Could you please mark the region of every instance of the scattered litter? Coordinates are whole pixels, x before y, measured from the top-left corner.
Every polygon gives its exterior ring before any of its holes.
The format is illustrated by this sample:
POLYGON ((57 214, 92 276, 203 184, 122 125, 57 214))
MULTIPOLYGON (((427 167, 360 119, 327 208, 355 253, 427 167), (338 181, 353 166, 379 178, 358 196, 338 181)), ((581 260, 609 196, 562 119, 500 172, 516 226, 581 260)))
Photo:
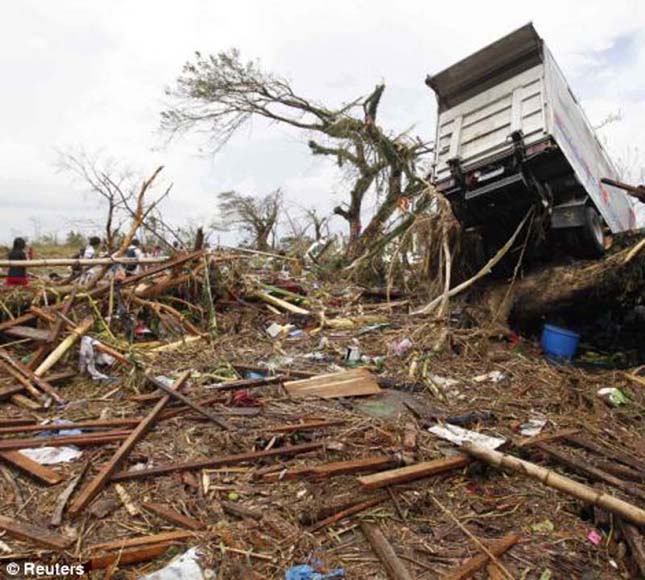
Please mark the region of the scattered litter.
POLYGON ((327 573, 323 573, 317 572, 312 566, 304 564, 306 565, 297 565, 290 568, 286 571, 285 580, 330 580, 336 578, 341 578, 345 577, 345 571, 341 568, 335 569, 327 573))
POLYGON ((205 576, 199 562, 199 554, 196 548, 191 548, 183 554, 174 559, 165 567, 157 571, 139 578, 139 580, 203 580, 205 576))
POLYGON ((81 338, 79 357, 79 368, 81 373, 88 372, 94 380, 114 380, 113 378, 99 371, 95 365, 112 366, 116 360, 111 355, 101 352, 95 350, 95 346, 100 345, 99 341, 87 336, 81 338))
POLYGON ((344 360, 348 363, 358 363, 361 359, 361 352, 359 347, 355 345, 351 345, 346 348, 344 360))
POLYGON ((533 418, 528 421, 520 426, 520 431, 521 435, 528 437, 532 437, 538 435, 542 431, 546 424, 548 420, 541 418, 533 418))
POLYGON ((66 446, 60 447, 42 447, 21 449, 20 453, 42 465, 52 465, 70 462, 82 456, 83 452, 75 447, 66 446))
POLYGON ((496 370, 488 373, 476 376, 471 379, 477 383, 488 382, 497 383, 501 382, 506 379, 506 375, 500 371, 496 370))
POLYGON ((548 519, 546 519, 539 522, 531 525, 531 530, 536 533, 550 533, 554 531, 555 527, 552 521, 548 519))
POLYGON ((497 437, 493 437, 462 428, 455 425, 448 424, 444 425, 435 425, 427 430, 441 438, 460 446, 467 442, 472 443, 490 450, 496 449, 505 443, 506 439, 497 437))
POLYGON ((587 534, 587 539, 593 544, 597 546, 601 544, 602 540, 602 535, 596 530, 592 530, 587 534))
POLYGON ((629 399, 622 390, 615 387, 606 387, 598 390, 598 394, 601 398, 609 403, 614 406, 620 406, 625 405, 629 403, 629 399))
POLYGON ((393 347, 393 351, 396 356, 401 357, 405 355, 412 347, 413 343, 411 339, 406 337, 398 343, 393 347))

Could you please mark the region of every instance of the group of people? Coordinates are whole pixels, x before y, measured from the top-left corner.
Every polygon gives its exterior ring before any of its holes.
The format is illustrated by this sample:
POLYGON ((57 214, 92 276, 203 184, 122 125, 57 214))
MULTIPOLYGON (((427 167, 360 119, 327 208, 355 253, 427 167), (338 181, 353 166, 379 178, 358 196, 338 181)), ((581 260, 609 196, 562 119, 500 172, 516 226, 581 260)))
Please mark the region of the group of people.
MULTIPOLYGON (((32 259, 31 253, 27 248, 26 240, 21 237, 16 237, 13 242, 12 248, 8 254, 8 259, 17 262, 25 262, 25 265, 17 264, 9 267, 5 280, 5 285, 16 287, 20 286, 25 287, 29 285, 29 280, 27 272, 28 260, 32 259)), ((88 239, 88 243, 75 258, 84 259, 93 259, 99 257, 102 243, 100 237, 93 236, 88 239)), ((124 257, 142 259, 144 255, 139 240, 135 238, 131 242, 124 257)), ((94 273, 93 268, 83 269, 80 265, 72 269, 74 274, 80 275, 82 283, 87 282, 94 273)), ((125 265, 124 272, 127 276, 134 275, 140 272, 141 266, 137 263, 130 263, 125 265)))

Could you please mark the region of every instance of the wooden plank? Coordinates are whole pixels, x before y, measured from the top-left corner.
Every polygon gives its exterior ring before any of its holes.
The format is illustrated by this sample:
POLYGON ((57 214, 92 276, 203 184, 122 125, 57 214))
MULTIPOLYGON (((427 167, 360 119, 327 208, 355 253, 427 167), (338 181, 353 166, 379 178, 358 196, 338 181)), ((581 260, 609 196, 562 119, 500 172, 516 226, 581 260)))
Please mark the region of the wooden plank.
POLYGON ((618 525, 626 542, 630 549, 631 555, 642 577, 645 578, 645 537, 637 528, 626 522, 618 518, 618 525))
POLYGON ((289 433, 303 431, 312 430, 341 425, 345 424, 345 420, 321 420, 317 421, 307 421, 296 424, 291 424, 279 425, 265 428, 264 431, 271 432, 289 433))
POLYGON ((193 518, 186 516, 171 509, 166 506, 157 503, 143 502, 142 507, 170 522, 192 530, 199 530, 204 529, 205 525, 201 522, 193 518))
POLYGON ((290 456, 319 450, 324 447, 324 442, 317 442, 299 445, 274 448, 266 451, 250 452, 232 455, 211 458, 183 463, 168 464, 146 469, 131 471, 123 471, 115 473, 112 477, 112 481, 122 481, 132 479, 139 479, 163 475, 174 472, 194 470, 232 465, 277 456, 290 456))
POLYGON ((97 570, 120 566, 133 564, 148 561, 156 558, 162 555, 173 544, 169 542, 155 545, 134 550, 99 556, 93 556, 86 564, 85 570, 97 570))
POLYGON ((45 547, 60 550, 65 550, 74 543, 74 539, 65 537, 61 535, 53 533, 48 530, 25 522, 21 522, 5 516, 0 516, 0 530, 5 530, 8 535, 23 541, 45 547))
POLYGON ((24 389, 24 385, 13 385, 6 387, 0 388, 0 400, 11 397, 22 392, 24 389))
POLYGON ((61 397, 57 390, 40 376, 33 372, 18 361, 12 358, 7 352, 0 348, 0 357, 6 365, 12 367, 17 372, 23 375, 27 379, 35 384, 37 387, 50 396, 59 403, 64 403, 65 401, 63 397, 61 397))
MULTIPOLYGON (((103 467, 97 475, 79 494, 70 507, 69 512, 72 517, 78 516, 83 509, 97 496, 113 475, 122 461, 126 458, 137 443, 144 438, 147 433, 153 426, 164 407, 171 399, 170 395, 165 395, 155 406, 142 422, 138 425, 121 445, 115 454, 103 467)), ((186 371, 176 380, 173 386, 174 390, 178 389, 186 382, 190 375, 190 371, 186 371)))
MULTIPOLYGON (((480 553, 466 561, 463 565, 443 576, 443 580, 465 580, 484 568, 491 560, 490 556, 485 553, 480 553)), ((496 558, 500 557, 520 540, 519 534, 510 534, 496 541, 487 542, 486 547, 496 558)))
POLYGON ((603 481, 631 495, 639 498, 645 501, 645 493, 635 485, 625 482, 617 477, 589 464, 582 460, 565 453, 554 447, 541 442, 536 447, 565 466, 582 475, 593 480, 603 481))
POLYGON ((9 329, 17 325, 22 325, 28 322, 32 321, 36 318, 32 313, 27 313, 22 315, 4 322, 0 323, 0 332, 4 332, 9 329))
POLYGON ((64 478, 61 474, 52 469, 42 465, 24 455, 18 451, 6 451, 0 453, 0 459, 27 473, 42 483, 49 485, 56 485, 62 482, 64 478))
POLYGON ((36 341, 41 341, 43 342, 48 340, 50 335, 49 331, 45 329, 40 329, 27 326, 17 325, 4 331, 4 334, 17 338, 24 339, 28 339, 36 341))
POLYGON ((361 522, 361 529, 372 548, 385 568, 388 577, 392 580, 413 580, 412 576, 403 562, 399 559, 394 550, 380 529, 376 526, 365 522, 361 522))
POLYGON ((34 424, 38 421, 32 418, 18 417, 20 418, 0 418, 0 428, 8 427, 21 426, 34 424))
POLYGON ((619 449, 610 449, 591 441, 582 435, 573 434, 565 437, 567 442, 579 447, 586 449, 611 460, 617 460, 637 470, 645 475, 645 465, 643 461, 633 457, 629 454, 619 449))
POLYGON ((334 398, 354 396, 363 396, 381 393, 382 391, 372 373, 364 369, 357 369, 352 371, 344 371, 302 380, 286 382, 284 386, 288 394, 294 397, 303 396, 315 396, 323 398, 334 398))
POLYGON ((416 464, 371 475, 359 477, 358 480, 362 487, 369 489, 375 489, 402 483, 406 483, 452 470, 456 469, 460 469, 466 466, 472 461, 469 456, 462 454, 457 455, 416 464))
POLYGON ((518 442, 517 446, 521 448, 528 447, 541 443, 553 442, 574 435, 579 432, 579 429, 564 429, 551 433, 541 434, 523 439, 518 442))
POLYGON ((350 516, 354 515, 379 504, 386 500, 388 496, 381 496, 373 498, 355 504, 318 522, 308 529, 311 533, 327 527, 350 516))
POLYGON ((58 447, 70 445, 85 446, 90 446, 124 440, 130 436, 133 431, 115 430, 102 433, 92 433, 80 435, 42 437, 7 439, 0 441, 0 451, 4 451, 43 447, 47 446, 58 447))
POLYGON ((142 536, 130 537, 124 537, 113 541, 96 544, 88 547, 89 550, 96 551, 107 551, 120 550, 128 548, 155 544, 182 541, 191 538, 196 537, 194 532, 180 531, 172 531, 142 536))
POLYGON ((220 501, 220 503, 224 512, 243 518, 248 518, 256 520, 262 519, 263 515, 260 511, 254 510, 238 504, 232 502, 224 501, 220 501))
POLYGON ((171 396, 207 418, 212 422, 216 424, 224 430, 228 430, 232 429, 231 425, 221 418, 212 413, 207 409, 200 405, 181 393, 167 386, 161 381, 153 377, 146 376, 147 380, 171 396))
POLYGON ((69 430, 76 429, 102 429, 112 427, 133 427, 139 424, 143 419, 143 417, 134 417, 130 419, 85 420, 61 424, 47 423, 49 424, 28 424, 12 426, 0 427, 0 435, 21 433, 26 432, 32 432, 49 431, 59 429, 69 430))
POLYGON ((34 372, 35 376, 41 377, 49 371, 64 355, 71 346, 81 337, 90 330, 94 323, 94 317, 88 317, 81 322, 64 340, 59 343, 56 347, 38 367, 34 372))
POLYGON ((393 466, 400 465, 400 461, 391 456, 375 456, 356 460, 352 460, 332 462, 326 464, 302 467, 290 469, 286 471, 267 473, 261 477, 266 481, 276 481, 296 479, 300 477, 312 477, 318 479, 324 479, 335 476, 386 469, 393 466))

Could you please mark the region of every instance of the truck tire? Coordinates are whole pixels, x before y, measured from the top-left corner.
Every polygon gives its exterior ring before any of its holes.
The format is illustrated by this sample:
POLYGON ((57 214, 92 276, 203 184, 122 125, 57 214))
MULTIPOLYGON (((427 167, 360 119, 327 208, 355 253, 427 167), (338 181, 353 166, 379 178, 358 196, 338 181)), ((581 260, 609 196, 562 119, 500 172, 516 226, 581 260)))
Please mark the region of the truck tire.
POLYGON ((580 250, 586 257, 593 258, 599 258, 603 256, 605 252, 603 220, 596 209, 592 206, 585 206, 585 222, 579 233, 580 250))

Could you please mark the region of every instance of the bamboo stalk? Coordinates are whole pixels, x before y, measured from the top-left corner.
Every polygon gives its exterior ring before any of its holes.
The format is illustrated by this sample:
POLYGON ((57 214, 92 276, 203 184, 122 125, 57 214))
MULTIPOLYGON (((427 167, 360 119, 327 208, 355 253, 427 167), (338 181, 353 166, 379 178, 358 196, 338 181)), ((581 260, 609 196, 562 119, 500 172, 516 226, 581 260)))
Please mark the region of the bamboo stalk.
POLYGON ((75 266, 81 267, 86 266, 113 265, 146 264, 159 264, 170 260, 167 255, 162 257, 146 257, 142 258, 114 257, 110 257, 86 259, 63 258, 51 259, 19 260, 0 260, 0 268, 16 267, 39 268, 52 267, 75 266))
POLYGON ((88 317, 81 322, 48 356, 39 366, 34 373, 34 376, 41 377, 51 369, 75 343, 79 338, 89 331, 94 323, 94 317, 88 317))
POLYGON ((476 458, 502 470, 506 468, 522 474, 539 481, 544 484, 592 505, 595 505, 620 516, 629 521, 639 526, 645 526, 645 510, 615 497, 596 490, 553 471, 532 463, 507 454, 485 448, 468 442, 461 447, 476 458))

